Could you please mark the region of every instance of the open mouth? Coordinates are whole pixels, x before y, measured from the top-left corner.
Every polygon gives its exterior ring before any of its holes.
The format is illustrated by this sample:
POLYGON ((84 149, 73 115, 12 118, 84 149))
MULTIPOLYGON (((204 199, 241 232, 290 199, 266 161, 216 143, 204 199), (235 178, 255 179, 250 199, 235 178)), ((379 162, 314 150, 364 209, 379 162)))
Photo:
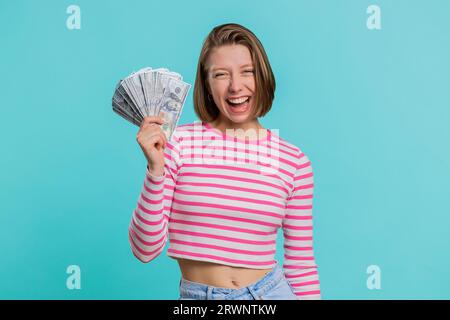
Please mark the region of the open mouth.
POLYGON ((235 99, 225 99, 229 107, 230 105, 230 110, 234 112, 245 112, 248 108, 251 97, 249 96, 245 97, 243 97, 235 99))

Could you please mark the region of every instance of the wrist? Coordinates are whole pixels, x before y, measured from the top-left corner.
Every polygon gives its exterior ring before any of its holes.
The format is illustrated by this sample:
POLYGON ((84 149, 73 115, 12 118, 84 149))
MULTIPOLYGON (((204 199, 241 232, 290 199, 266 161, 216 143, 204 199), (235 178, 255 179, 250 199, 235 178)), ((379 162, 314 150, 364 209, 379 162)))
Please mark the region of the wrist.
POLYGON ((164 174, 164 168, 159 168, 161 169, 155 168, 151 168, 150 165, 147 164, 147 169, 150 175, 157 177, 158 176, 163 176, 164 174))

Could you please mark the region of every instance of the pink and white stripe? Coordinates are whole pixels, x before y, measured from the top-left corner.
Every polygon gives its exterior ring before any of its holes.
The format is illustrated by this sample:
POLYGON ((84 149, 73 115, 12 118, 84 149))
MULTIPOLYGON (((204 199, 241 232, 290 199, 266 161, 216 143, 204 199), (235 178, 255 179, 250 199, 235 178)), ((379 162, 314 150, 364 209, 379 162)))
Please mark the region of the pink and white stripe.
POLYGON ((163 176, 152 176, 147 170, 140 196, 129 226, 129 238, 132 251, 141 262, 153 261, 163 250, 169 241, 168 257, 199 260, 234 266, 261 269, 274 267, 275 259, 277 230, 282 227, 284 238, 284 256, 283 267, 285 275, 299 299, 321 299, 319 276, 313 250, 313 229, 312 204, 314 185, 312 166, 308 158, 301 150, 270 131, 268 137, 252 141, 231 138, 234 144, 230 149, 229 138, 202 121, 178 126, 165 150, 165 172, 163 176), (276 157, 258 151, 261 145, 266 150, 277 150, 276 157), (226 162, 218 151, 228 149, 226 162), (248 158, 249 153, 255 153, 257 158, 248 158))

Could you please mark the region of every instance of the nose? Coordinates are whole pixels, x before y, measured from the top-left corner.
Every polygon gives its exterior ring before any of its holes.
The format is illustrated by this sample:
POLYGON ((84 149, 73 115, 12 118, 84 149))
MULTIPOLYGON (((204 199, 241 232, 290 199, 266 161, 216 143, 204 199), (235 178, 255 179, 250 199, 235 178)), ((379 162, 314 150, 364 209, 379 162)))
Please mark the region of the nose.
POLYGON ((239 76, 235 75, 233 75, 230 79, 229 89, 230 93, 235 93, 241 91, 242 89, 243 84, 242 81, 239 76))

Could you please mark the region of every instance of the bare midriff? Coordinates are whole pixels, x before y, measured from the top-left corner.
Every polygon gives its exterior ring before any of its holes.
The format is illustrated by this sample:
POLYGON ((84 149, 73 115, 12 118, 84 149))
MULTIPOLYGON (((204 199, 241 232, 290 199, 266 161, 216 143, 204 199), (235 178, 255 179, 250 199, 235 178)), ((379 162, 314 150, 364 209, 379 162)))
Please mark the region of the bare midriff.
POLYGON ((229 266, 210 262, 191 260, 190 259, 176 258, 180 267, 183 278, 189 281, 200 283, 211 286, 224 288, 239 289, 247 286, 259 280, 272 270, 272 268, 266 269, 253 269, 241 267, 229 266))

